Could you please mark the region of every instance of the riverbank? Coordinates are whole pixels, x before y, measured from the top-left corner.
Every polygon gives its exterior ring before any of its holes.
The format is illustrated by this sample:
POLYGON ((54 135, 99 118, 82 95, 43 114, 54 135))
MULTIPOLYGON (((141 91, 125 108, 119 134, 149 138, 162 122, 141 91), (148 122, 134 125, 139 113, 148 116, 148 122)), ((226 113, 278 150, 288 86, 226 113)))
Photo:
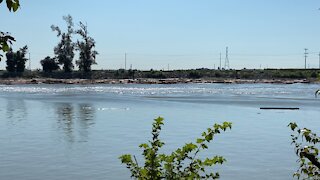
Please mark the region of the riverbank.
POLYGON ((230 70, 219 70, 207 69, 201 68, 203 69, 179 70, 166 71, 160 70, 152 70, 147 71, 135 70, 126 70, 122 69, 116 70, 96 70, 86 73, 79 71, 75 71, 68 73, 61 71, 49 72, 43 72, 39 70, 31 71, 26 71, 22 73, 11 73, 4 71, 0 71, 0 84, 8 84, 6 85, 15 84, 170 84, 193 83, 226 83, 224 84, 233 83, 239 84, 248 83, 246 84, 261 83, 288 84, 301 83, 316 83, 320 82, 320 69, 268 69, 258 70, 254 69, 230 70))
POLYGON ((250 84, 261 83, 280 84, 284 84, 307 83, 320 83, 316 80, 298 79, 243 79, 230 79, 210 78, 200 79, 178 78, 157 79, 151 78, 127 79, 67 79, 45 78, 33 78, 29 79, 21 78, 10 78, 8 79, 0 79, 0 84, 7 85, 30 84, 174 84, 197 83, 212 83, 235 84, 250 84))

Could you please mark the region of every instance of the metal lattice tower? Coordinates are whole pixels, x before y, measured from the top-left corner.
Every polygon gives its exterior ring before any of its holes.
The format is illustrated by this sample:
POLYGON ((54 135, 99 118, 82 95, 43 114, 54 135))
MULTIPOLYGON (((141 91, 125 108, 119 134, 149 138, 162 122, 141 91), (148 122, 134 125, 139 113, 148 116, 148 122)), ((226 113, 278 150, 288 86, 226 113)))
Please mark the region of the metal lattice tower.
POLYGON ((225 63, 225 67, 226 71, 228 69, 230 69, 229 58, 229 51, 228 47, 226 47, 226 52, 225 63))
POLYGON ((307 53, 308 49, 306 48, 303 50, 305 51, 304 55, 305 61, 305 69, 307 69, 307 63, 308 51, 307 53))

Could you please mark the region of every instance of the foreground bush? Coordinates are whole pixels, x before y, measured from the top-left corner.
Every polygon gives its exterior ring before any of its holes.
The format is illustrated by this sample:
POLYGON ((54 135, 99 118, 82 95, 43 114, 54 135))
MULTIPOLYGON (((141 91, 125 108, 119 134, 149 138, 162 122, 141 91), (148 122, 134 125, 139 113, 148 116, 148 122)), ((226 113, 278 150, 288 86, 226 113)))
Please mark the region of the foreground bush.
POLYGON ((294 177, 305 179, 320 179, 320 168, 319 153, 320 137, 319 137, 309 129, 306 128, 300 129, 296 123, 290 123, 288 126, 290 127, 293 132, 294 130, 294 134, 291 135, 292 139, 292 144, 294 144, 295 148, 296 155, 299 157, 298 161, 300 165, 298 170, 297 171, 294 175, 294 177))
POLYGON ((216 156, 202 160, 197 157, 200 151, 208 148, 208 144, 214 139, 215 135, 220 134, 221 131, 226 131, 227 129, 231 129, 231 123, 225 122, 222 124, 215 124, 212 128, 208 128, 207 131, 202 133, 202 137, 196 140, 196 143, 189 143, 169 154, 160 154, 159 149, 165 144, 159 138, 160 133, 164 118, 160 117, 156 119, 155 118, 152 129, 152 139, 146 144, 141 144, 139 147, 143 149, 143 155, 145 160, 144 165, 140 166, 137 161, 136 157, 128 154, 120 156, 120 159, 123 164, 126 164, 131 173, 131 177, 137 179, 157 180, 160 179, 205 179, 210 178, 215 179, 219 178, 219 173, 215 172, 207 173, 208 167, 211 167, 217 164, 223 164, 226 160, 221 156, 216 156))

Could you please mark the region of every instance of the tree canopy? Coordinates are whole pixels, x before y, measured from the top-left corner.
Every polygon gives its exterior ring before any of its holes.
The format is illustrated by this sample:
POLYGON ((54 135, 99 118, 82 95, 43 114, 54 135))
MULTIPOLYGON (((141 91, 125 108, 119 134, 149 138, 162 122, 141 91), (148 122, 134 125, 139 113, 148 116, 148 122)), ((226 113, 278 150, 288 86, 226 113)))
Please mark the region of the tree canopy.
POLYGON ((65 72, 71 72, 74 66, 72 61, 74 57, 75 43, 72 42, 72 35, 74 34, 74 30, 73 28, 74 26, 72 17, 69 15, 63 17, 67 25, 67 30, 66 32, 62 32, 60 28, 58 26, 52 25, 51 27, 52 31, 56 31, 57 33, 57 37, 60 37, 61 39, 57 46, 54 48, 54 52, 58 60, 59 64, 62 64, 65 72))
POLYGON ((78 40, 77 43, 77 50, 79 50, 80 51, 79 60, 76 61, 76 63, 79 67, 79 71, 80 70, 84 72, 88 72, 91 71, 91 65, 96 64, 96 62, 95 60, 98 53, 98 52, 94 50, 95 46, 95 40, 91 37, 88 34, 88 32, 87 25, 86 25, 81 22, 80 23, 80 29, 75 32, 81 36, 83 40, 81 41, 78 40))
POLYGON ((28 59, 25 57, 27 53, 28 49, 28 47, 26 46, 23 47, 18 50, 19 51, 13 52, 11 48, 6 54, 7 62, 6 60, 7 66, 6 68, 8 72, 16 72, 20 73, 24 72, 25 68, 25 63, 28 59))
POLYGON ((58 63, 55 58, 52 58, 48 56, 46 58, 40 61, 41 64, 43 68, 44 73, 45 72, 51 72, 59 69, 59 67, 58 63))

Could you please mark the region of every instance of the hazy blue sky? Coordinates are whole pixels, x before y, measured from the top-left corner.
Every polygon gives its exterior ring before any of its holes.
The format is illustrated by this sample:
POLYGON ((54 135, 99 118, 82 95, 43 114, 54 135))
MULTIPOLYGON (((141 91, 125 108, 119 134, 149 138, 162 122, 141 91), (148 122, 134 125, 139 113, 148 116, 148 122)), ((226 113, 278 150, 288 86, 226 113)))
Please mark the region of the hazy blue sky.
MULTIPOLYGON (((219 53, 222 52, 224 62, 225 47, 229 46, 230 51, 229 58, 231 68, 241 68, 278 67, 285 67, 296 68, 304 66, 303 54, 304 48, 308 48, 310 53, 308 63, 310 67, 318 67, 318 54, 320 50, 320 0, 314 0, 167 0, 61 0, 21 0, 22 5, 20 10, 16 13, 9 13, 2 4, 0 8, 1 30, 11 32, 16 38, 15 49, 27 44, 30 50, 32 62, 32 68, 40 68, 39 61, 48 55, 53 55, 53 49, 59 40, 49 27, 53 24, 64 27, 63 15, 71 14, 76 22, 87 22, 90 34, 97 42, 97 50, 100 54, 97 58, 98 65, 94 66, 94 69, 117 69, 124 66, 124 53, 128 52, 128 67, 133 63, 133 68, 144 69, 166 69, 169 63, 171 69, 192 68, 199 68, 203 67, 212 68, 219 66, 219 53)), ((5 62, 0 62, 0 67, 4 68, 5 62)))

